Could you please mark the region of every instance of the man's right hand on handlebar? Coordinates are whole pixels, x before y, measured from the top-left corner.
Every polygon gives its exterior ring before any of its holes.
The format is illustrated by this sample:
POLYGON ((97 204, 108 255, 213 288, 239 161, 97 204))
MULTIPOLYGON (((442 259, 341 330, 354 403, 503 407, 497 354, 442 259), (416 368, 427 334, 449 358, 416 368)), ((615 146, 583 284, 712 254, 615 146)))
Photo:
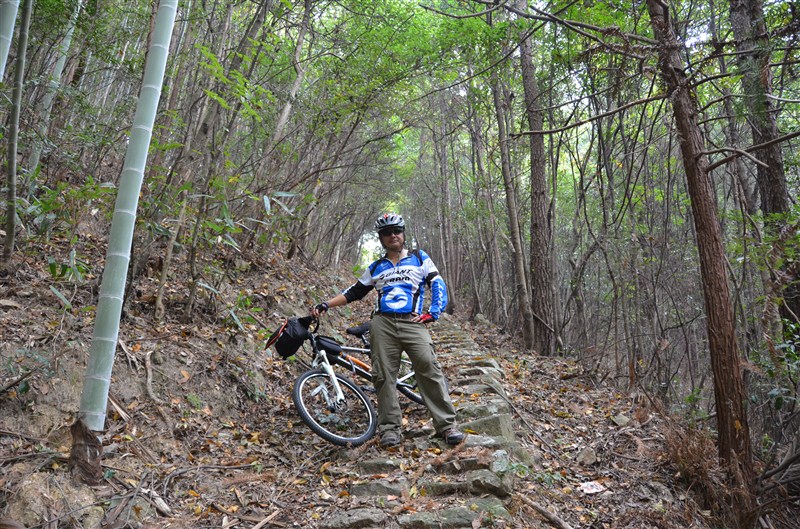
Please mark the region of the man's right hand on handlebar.
POLYGON ((326 301, 318 304, 311 309, 311 315, 317 318, 322 314, 328 311, 329 305, 326 301))
POLYGON ((347 300, 343 294, 339 294, 328 300, 318 304, 311 308, 310 313, 313 317, 318 318, 322 314, 330 309, 330 308, 342 306, 346 304, 347 300))

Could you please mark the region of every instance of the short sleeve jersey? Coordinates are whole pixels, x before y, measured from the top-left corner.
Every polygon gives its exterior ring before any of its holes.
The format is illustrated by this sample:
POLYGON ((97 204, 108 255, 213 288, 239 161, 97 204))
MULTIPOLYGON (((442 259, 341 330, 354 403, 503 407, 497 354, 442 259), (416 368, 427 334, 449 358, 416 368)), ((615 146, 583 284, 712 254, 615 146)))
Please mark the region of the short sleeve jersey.
POLYGON ((422 314, 426 290, 430 290, 431 298, 428 312, 437 319, 446 306, 448 299, 446 286, 434 263, 424 251, 415 250, 395 264, 385 257, 373 262, 356 283, 342 293, 349 302, 362 298, 374 287, 378 293, 375 310, 379 313, 413 313, 422 314))

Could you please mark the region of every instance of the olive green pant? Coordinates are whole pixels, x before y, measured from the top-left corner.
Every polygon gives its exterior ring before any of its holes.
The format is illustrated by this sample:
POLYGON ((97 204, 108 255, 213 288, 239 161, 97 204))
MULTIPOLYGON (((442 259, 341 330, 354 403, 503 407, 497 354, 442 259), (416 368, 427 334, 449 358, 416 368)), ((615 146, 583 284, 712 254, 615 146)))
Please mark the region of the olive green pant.
POLYGON ((378 428, 380 433, 391 430, 400 431, 402 422, 402 414, 398 399, 396 385, 401 359, 401 355, 404 350, 412 363, 418 388, 433 421, 433 427, 438 434, 455 425, 456 412, 448 393, 447 383, 440 365, 436 359, 431 337, 425 325, 406 320, 376 315, 371 322, 371 351, 373 383, 377 394, 378 404, 378 428))

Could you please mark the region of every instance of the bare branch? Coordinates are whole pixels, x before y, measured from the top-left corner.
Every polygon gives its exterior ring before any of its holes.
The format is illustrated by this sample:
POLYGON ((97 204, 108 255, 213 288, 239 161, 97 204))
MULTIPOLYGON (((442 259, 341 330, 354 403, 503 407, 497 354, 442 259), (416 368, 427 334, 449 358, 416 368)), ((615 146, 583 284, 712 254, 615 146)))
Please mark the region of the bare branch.
POLYGON ((480 17, 493 12, 503 7, 508 1, 504 0, 483 11, 464 15, 457 15, 445 12, 430 6, 419 4, 419 6, 428 11, 454 19, 464 19, 480 17))
POLYGON ((718 167, 729 162, 742 155, 771 146, 776 143, 781 143, 800 136, 800 131, 796 131, 770 141, 748 147, 742 151, 736 150, 736 153, 720 160, 709 165, 708 170, 709 172, 718 167))
POLYGON ((765 94, 767 98, 773 100, 786 103, 793 103, 795 104, 800 103, 800 100, 794 99, 783 98, 769 94, 765 94))
POLYGON ((0 394, 1 394, 20 383, 38 371, 38 368, 26 372, 5 384, 3 387, 0 387, 0 394))
POLYGON ((522 495, 516 496, 524 503, 535 510, 546 519, 554 526, 559 529, 572 529, 572 526, 562 519, 539 504, 522 495))
POLYGON ((746 151, 741 149, 724 147, 722 148, 708 151, 704 151, 700 153, 701 157, 703 155, 710 155, 725 152, 731 152, 736 153, 741 156, 745 156, 746 157, 755 163, 763 167, 769 167, 766 163, 762 162, 746 151))
POLYGON ((657 95, 647 98, 634 101, 611 110, 591 117, 565 126, 560 128, 554 129, 535 131, 524 131, 511 136, 515 139, 522 136, 540 134, 556 134, 615 114, 637 105, 644 104, 666 98, 666 94, 657 94, 657 95))
MULTIPOLYGON (((605 44, 597 38, 579 30, 583 29, 604 34, 615 34, 627 40, 642 42, 654 46, 657 42, 652 39, 635 34, 624 33, 616 27, 609 27, 605 28, 576 21, 563 19, 557 16, 538 9, 534 7, 529 7, 537 14, 526 13, 519 10, 512 6, 506 5, 505 9, 519 16, 530 19, 552 22, 559 24, 600 43, 605 44)), ((493 5, 493 0, 472 0, 486 5, 493 5)))

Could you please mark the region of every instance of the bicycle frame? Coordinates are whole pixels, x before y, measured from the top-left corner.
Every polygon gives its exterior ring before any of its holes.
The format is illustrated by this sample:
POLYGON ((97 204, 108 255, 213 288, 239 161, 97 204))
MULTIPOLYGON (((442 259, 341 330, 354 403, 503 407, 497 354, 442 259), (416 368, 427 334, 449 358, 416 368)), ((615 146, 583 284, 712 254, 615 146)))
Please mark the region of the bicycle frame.
MULTIPOLYGON (((332 367, 337 366, 345 368, 351 373, 369 382, 373 382, 370 364, 352 354, 370 355, 371 350, 369 341, 364 334, 356 334, 361 340, 365 347, 356 347, 344 345, 337 342, 329 337, 317 335, 316 328, 308 334, 311 341, 313 358, 312 367, 322 367, 330 378, 334 378, 332 367)), ((405 369, 400 370, 403 375, 399 376, 396 382, 396 387, 409 398, 418 403, 422 404, 415 381, 415 374, 412 362, 406 358, 401 358, 401 367, 405 365, 405 369)))
MULTIPOLYGON (((341 354, 335 356, 335 360, 336 364, 345 368, 357 375, 371 382, 372 378, 370 365, 355 357, 346 353, 359 353, 369 355, 370 349, 347 346, 341 345, 341 354)), ((397 383, 410 389, 414 389, 413 385, 406 382, 415 376, 413 369, 409 369, 409 373, 397 379, 397 383)), ((410 361, 401 359, 401 363, 411 365, 410 361)))

